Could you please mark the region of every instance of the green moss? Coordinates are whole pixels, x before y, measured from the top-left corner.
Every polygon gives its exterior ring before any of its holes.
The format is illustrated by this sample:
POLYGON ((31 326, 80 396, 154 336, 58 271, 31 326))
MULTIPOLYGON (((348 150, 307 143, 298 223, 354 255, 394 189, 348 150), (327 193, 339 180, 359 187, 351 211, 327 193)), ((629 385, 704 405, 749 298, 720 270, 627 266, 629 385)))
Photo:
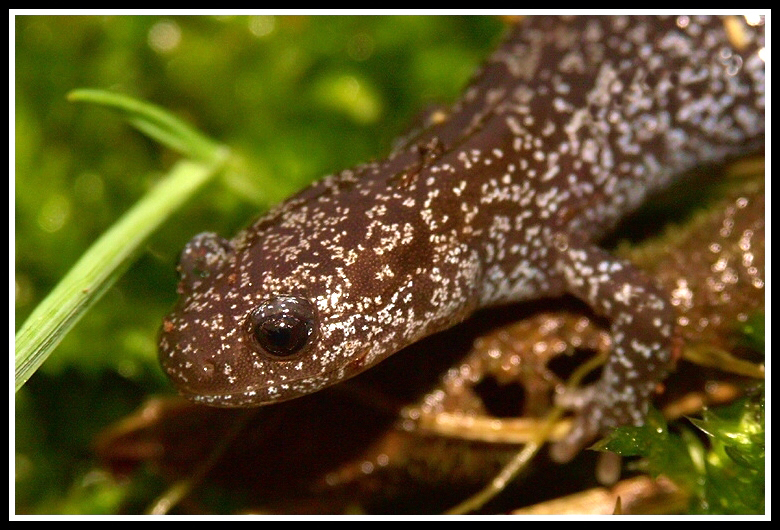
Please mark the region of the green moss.
POLYGON ((665 475, 691 494, 690 514, 765 514, 765 460, 764 393, 763 385, 748 396, 729 406, 705 411, 701 419, 690 420, 706 436, 709 443, 705 446, 690 427, 681 427, 678 435, 671 432, 659 412, 652 411, 645 426, 619 428, 592 448, 603 451, 611 451, 624 456, 640 456, 634 467, 655 476, 665 475))

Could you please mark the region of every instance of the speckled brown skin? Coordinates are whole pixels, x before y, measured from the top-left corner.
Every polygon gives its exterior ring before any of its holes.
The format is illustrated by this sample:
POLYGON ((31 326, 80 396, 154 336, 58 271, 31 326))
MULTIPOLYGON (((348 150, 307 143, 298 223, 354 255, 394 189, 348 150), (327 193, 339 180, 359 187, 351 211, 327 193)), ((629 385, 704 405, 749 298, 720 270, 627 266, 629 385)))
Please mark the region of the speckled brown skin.
POLYGON ((625 215, 688 168, 763 146, 764 121, 763 21, 752 27, 738 17, 614 17, 531 17, 513 30, 450 112, 432 114, 429 126, 395 150, 387 159, 324 178, 272 210, 230 241, 213 234, 199 234, 186 246, 181 259, 180 302, 164 321, 159 343, 161 364, 183 395, 202 403, 218 406, 254 406, 294 398, 349 378, 411 343, 462 321, 479 307, 572 293, 610 320, 613 350, 599 383, 566 401, 579 412, 568 441, 570 452, 607 428, 643 422, 650 393, 667 372, 675 316, 666 295, 628 261, 616 259, 595 244, 625 215))
MULTIPOLYGON (((677 316, 677 333, 686 349, 706 345, 712 348, 730 350, 740 342, 738 326, 755 313, 764 311, 765 285, 765 204, 763 183, 752 180, 734 179, 723 197, 682 224, 671 227, 660 237, 630 247, 622 246, 617 253, 648 271, 669 295, 677 316)), ((430 421, 442 412, 469 417, 488 414, 475 387, 490 376, 501 384, 520 382, 525 391, 523 417, 538 417, 548 413, 554 389, 563 389, 564 383, 547 365, 552 359, 575 349, 589 350, 606 354, 610 347, 610 336, 592 319, 580 313, 560 311, 554 313, 544 312, 493 330, 475 340, 470 352, 443 376, 440 384, 414 405, 402 411, 404 429, 411 431, 419 428, 420 418, 430 421)), ((562 460, 571 459, 569 444, 553 445, 553 455, 562 460)))
POLYGON ((620 254, 642 266, 664 289, 677 313, 677 330, 682 339, 688 343, 709 343, 724 349, 733 348, 736 334, 735 326, 745 322, 753 312, 764 311, 765 287, 765 203, 763 182, 746 181, 728 190, 723 201, 713 208, 699 214, 682 230, 677 230, 656 242, 625 250, 620 254))

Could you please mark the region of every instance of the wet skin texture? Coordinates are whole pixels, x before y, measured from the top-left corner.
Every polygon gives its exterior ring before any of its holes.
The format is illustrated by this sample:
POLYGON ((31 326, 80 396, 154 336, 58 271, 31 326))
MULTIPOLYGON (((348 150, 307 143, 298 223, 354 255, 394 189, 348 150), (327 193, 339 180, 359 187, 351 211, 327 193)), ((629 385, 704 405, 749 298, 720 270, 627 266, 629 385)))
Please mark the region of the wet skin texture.
POLYGON ((614 257, 596 245, 618 221, 689 168, 761 148, 765 124, 764 98, 763 21, 751 26, 742 17, 607 17, 530 17, 511 31, 450 111, 432 113, 425 128, 411 136, 386 159, 326 177, 276 207, 229 241, 209 232, 197 236, 184 248, 180 263, 179 303, 163 323, 159 344, 161 365, 183 395, 202 404, 227 407, 257 406, 305 395, 353 376, 417 340, 457 324, 481 307, 572 294, 609 320, 613 347, 600 381, 561 400, 576 412, 574 427, 556 455, 564 461, 598 434, 621 424, 642 424, 653 390, 669 369, 676 316, 667 294, 629 262, 614 257))

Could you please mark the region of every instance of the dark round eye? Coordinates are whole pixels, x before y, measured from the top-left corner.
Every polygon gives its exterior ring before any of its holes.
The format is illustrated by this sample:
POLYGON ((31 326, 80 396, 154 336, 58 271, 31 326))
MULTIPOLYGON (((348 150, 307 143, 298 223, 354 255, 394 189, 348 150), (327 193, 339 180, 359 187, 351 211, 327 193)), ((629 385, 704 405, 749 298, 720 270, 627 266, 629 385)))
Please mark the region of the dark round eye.
POLYGON ((310 301, 304 298, 284 295, 265 301, 250 313, 248 319, 249 332, 263 349, 269 354, 276 357, 285 358, 293 356, 306 350, 314 341, 318 327, 316 309, 310 301))

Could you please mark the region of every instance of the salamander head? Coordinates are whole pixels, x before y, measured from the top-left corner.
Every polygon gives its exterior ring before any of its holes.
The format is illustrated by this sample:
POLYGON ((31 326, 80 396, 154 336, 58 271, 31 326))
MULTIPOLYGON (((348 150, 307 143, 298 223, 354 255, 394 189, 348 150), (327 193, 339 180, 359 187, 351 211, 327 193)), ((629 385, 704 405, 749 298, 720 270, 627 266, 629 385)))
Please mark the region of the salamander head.
POLYGON ((180 260, 179 300, 172 313, 164 319, 159 341, 159 355, 163 369, 186 398, 216 406, 252 406, 291 399, 352 377, 415 341, 460 322, 477 307, 481 271, 477 251, 462 240, 462 228, 446 208, 461 208, 459 200, 441 205, 439 214, 423 215, 419 207, 439 196, 438 190, 420 186, 400 188, 391 163, 387 166, 364 166, 371 178, 357 179, 351 170, 321 180, 275 208, 230 241, 210 233, 199 234, 186 245, 180 260))
MULTIPOLYGON (((229 241, 208 232, 197 236, 186 245, 180 260, 180 299, 174 311, 164 319, 159 341, 159 355, 164 370, 184 396, 196 401, 216 406, 250 406, 297 397, 349 377, 362 370, 381 348, 378 341, 355 340, 355 335, 367 326, 366 308, 338 297, 348 279, 331 277, 306 250, 305 241, 275 248, 286 248, 285 252, 269 252, 281 234, 267 235, 262 242, 248 235, 229 241)), ((354 294, 359 292, 361 278, 354 278, 354 294)))
POLYGON ((474 306, 463 293, 473 285, 473 260, 448 258, 461 249, 436 240, 443 253, 439 260, 431 258, 431 249, 415 237, 420 230, 413 222, 420 217, 412 207, 394 212, 391 223, 382 215, 392 209, 376 202, 373 194, 355 192, 343 201, 337 200, 339 193, 353 190, 339 181, 325 192, 317 185, 286 202, 229 241, 211 233, 200 234, 187 244, 180 258, 180 298, 173 312, 164 319, 159 341, 159 354, 162 367, 184 396, 195 401, 216 406, 252 406, 295 398, 351 377, 415 341, 460 319, 466 306, 474 306), (431 268, 418 265, 432 263, 431 268))

